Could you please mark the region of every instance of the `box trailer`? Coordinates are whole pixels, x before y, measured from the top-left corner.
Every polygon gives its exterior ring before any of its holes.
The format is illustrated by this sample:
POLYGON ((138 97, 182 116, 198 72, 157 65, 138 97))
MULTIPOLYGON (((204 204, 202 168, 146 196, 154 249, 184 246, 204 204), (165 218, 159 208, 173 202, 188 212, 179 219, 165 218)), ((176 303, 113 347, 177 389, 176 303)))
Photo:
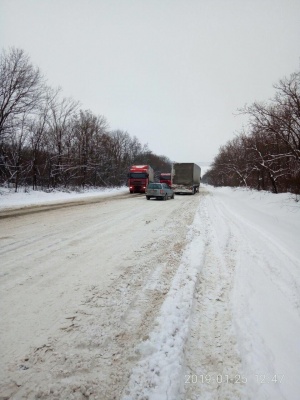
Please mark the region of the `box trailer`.
POLYGON ((173 178, 172 187, 175 193, 185 193, 194 194, 199 191, 201 176, 201 168, 197 164, 193 163, 174 163, 172 166, 172 176, 173 178))

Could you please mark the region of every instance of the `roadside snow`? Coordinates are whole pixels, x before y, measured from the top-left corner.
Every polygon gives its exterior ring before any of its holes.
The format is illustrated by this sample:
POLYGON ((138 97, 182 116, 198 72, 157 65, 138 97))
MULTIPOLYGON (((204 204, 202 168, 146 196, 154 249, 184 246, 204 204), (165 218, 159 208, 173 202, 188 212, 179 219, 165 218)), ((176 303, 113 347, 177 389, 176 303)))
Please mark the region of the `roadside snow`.
POLYGON ((20 188, 16 194, 13 189, 10 189, 0 187, 0 211, 3 210, 19 207, 26 207, 44 204, 52 204, 63 203, 67 201, 75 201, 81 199, 91 198, 93 197, 117 195, 121 193, 128 193, 128 187, 114 188, 92 189, 86 189, 81 192, 71 191, 64 191, 54 190, 50 192, 42 191, 38 190, 36 191, 20 188))
POLYGON ((300 386, 298 374, 300 362, 300 249, 299 243, 300 211, 299 204, 292 200, 291 196, 286 194, 277 195, 239 190, 234 192, 224 188, 213 191, 219 222, 221 215, 232 227, 233 233, 238 240, 237 262, 233 296, 234 323, 238 338, 238 344, 243 364, 244 375, 247 379, 247 391, 252 394, 251 398, 262 399, 281 399, 298 400, 300 391, 300 386))

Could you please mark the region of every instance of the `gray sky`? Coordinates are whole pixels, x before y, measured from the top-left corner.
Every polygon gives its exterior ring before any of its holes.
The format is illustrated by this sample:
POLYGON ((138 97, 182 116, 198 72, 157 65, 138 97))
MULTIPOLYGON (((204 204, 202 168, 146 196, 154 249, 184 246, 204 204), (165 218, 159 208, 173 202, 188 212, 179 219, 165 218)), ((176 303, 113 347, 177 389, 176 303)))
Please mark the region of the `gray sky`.
POLYGON ((212 161, 219 148, 235 135, 242 127, 245 120, 235 114, 237 109, 256 100, 267 100, 274 95, 273 83, 299 69, 300 59, 300 0, 293 0, 0 0, 0 47, 7 49, 11 46, 22 48, 30 56, 32 63, 39 67, 52 87, 62 86, 64 96, 80 101, 82 108, 106 117, 111 129, 121 129, 138 138, 142 144, 148 143, 150 149, 157 154, 167 156, 173 161, 183 162, 212 161))

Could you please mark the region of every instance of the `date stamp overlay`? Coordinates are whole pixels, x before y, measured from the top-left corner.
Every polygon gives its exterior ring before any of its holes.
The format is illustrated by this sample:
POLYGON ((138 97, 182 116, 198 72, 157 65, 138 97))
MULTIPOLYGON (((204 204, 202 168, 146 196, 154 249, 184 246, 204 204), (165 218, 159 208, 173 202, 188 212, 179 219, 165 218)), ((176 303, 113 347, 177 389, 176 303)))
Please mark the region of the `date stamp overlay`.
POLYGON ((254 380, 258 385, 267 384, 272 384, 276 385, 283 383, 284 379, 284 375, 274 374, 275 375, 263 374, 256 374, 250 377, 248 377, 238 374, 231 376, 227 374, 198 374, 200 375, 192 374, 188 374, 184 376, 184 384, 186 385, 205 384, 209 385, 210 384, 239 384, 243 385, 247 383, 250 379, 254 380))

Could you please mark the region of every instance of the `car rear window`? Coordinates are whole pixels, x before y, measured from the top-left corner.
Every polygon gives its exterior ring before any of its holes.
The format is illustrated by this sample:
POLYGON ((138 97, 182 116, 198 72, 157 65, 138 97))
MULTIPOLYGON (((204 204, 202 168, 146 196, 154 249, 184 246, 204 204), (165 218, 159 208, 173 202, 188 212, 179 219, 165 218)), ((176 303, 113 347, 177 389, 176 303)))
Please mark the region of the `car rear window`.
POLYGON ((160 189, 161 188, 161 184, 159 184, 151 183, 153 184, 149 184, 148 187, 150 189, 160 189))

